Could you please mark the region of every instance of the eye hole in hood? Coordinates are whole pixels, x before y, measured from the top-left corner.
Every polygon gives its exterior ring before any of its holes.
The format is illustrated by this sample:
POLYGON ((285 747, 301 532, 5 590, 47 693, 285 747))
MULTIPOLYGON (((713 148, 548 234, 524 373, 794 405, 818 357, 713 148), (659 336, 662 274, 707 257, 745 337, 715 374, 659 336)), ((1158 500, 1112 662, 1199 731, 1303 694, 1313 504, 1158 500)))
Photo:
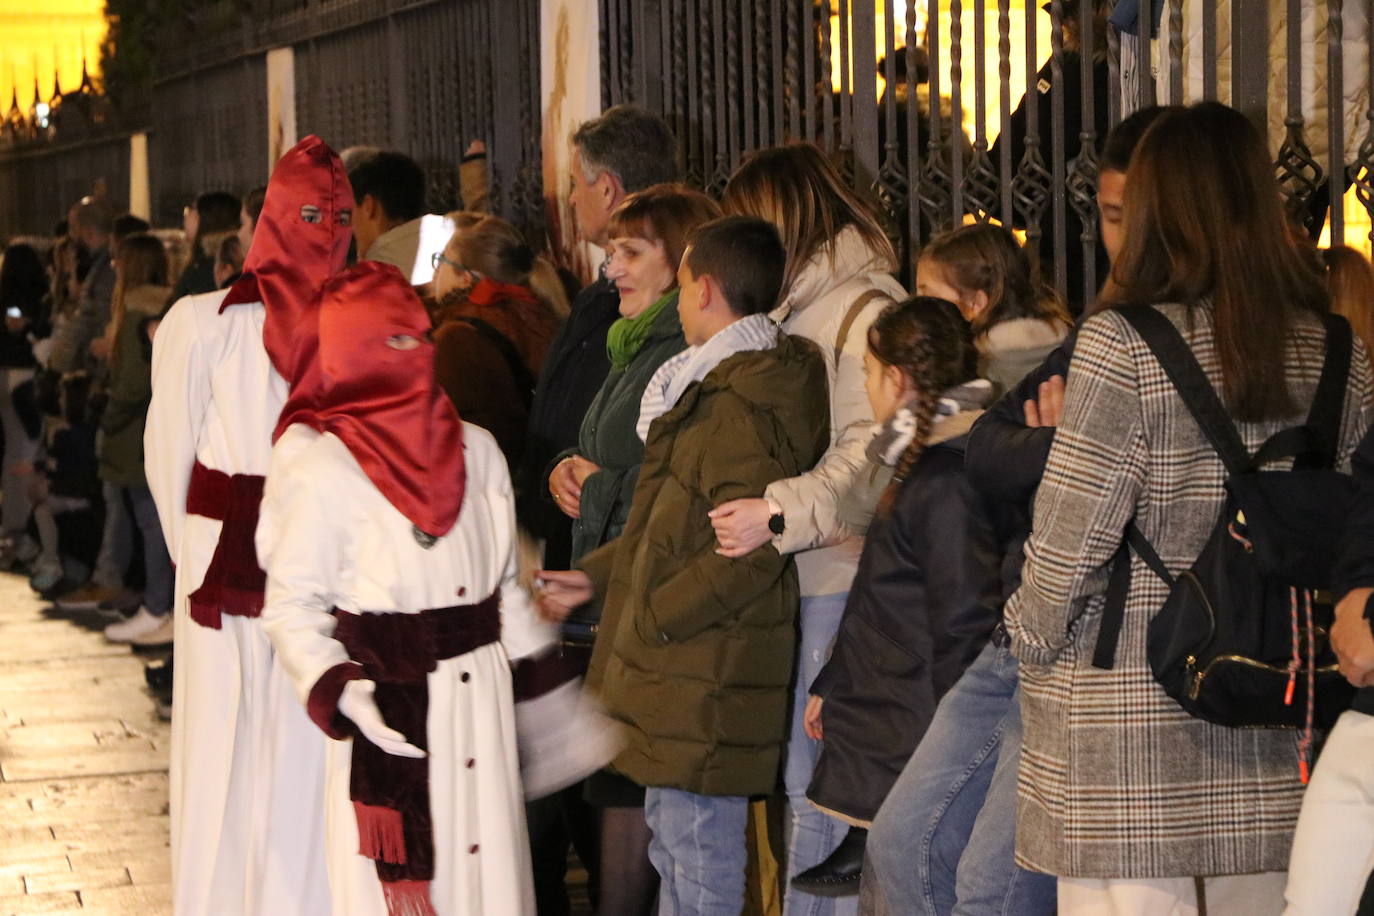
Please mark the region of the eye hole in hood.
POLYGON ((409 334, 395 334, 388 337, 386 341, 387 346, 395 350, 402 351, 407 351, 412 350, 420 346, 422 342, 419 338, 409 334))

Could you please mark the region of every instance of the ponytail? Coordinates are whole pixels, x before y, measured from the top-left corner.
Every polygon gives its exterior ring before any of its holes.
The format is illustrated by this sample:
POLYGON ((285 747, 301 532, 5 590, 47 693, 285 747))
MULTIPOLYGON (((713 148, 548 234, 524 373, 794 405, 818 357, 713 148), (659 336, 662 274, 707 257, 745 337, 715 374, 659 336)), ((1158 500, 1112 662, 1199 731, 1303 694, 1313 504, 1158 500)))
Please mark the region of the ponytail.
POLYGON ((535 258, 533 266, 529 273, 528 284, 536 296, 556 315, 561 319, 567 317, 570 312, 570 306, 563 283, 556 270, 548 260, 540 256, 535 258))

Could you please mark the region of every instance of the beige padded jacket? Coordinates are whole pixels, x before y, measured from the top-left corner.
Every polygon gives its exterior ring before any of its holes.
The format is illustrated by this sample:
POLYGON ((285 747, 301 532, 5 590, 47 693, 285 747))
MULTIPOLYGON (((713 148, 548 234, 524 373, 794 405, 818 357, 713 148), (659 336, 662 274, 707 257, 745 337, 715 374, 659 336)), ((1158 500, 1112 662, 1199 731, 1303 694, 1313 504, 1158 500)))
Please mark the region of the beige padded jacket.
POLYGON ((786 521, 785 532, 772 540, 779 553, 796 555, 802 597, 848 592, 863 545, 864 528, 844 521, 841 503, 866 463, 864 451, 872 434, 873 421, 863 382, 863 360, 869 326, 890 303, 906 298, 907 293, 888 273, 892 266, 865 244, 856 230, 848 227, 838 235, 832 250, 819 252, 795 279, 781 306, 771 314, 787 333, 804 337, 818 345, 825 359, 830 395, 830 446, 815 467, 807 473, 769 484, 764 495, 782 508, 786 521), (866 301, 850 320, 837 358, 837 340, 853 305, 866 296, 866 301))

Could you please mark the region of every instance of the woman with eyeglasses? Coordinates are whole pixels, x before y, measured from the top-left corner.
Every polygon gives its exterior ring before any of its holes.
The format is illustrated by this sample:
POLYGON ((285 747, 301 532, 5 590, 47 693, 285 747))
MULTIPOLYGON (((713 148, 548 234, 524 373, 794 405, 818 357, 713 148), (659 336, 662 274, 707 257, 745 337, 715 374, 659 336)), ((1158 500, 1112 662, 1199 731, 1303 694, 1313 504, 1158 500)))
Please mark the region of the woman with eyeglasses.
POLYGON ((567 300, 552 266, 535 255, 517 228, 496 217, 462 212, 451 215, 456 229, 443 251, 433 254, 435 312, 435 376, 465 420, 486 428, 496 439, 509 464, 517 462, 522 451, 534 385, 546 353, 563 315, 567 314, 567 300))

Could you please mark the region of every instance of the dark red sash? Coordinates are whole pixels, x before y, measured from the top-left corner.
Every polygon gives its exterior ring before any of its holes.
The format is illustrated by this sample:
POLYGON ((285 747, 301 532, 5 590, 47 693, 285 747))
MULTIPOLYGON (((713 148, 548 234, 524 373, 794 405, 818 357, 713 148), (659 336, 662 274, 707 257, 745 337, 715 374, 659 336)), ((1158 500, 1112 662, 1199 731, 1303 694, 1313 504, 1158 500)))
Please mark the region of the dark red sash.
POLYGON ((187 513, 222 521, 220 538, 200 587, 189 596, 190 618, 206 628, 221 629, 221 615, 259 617, 263 606, 266 577, 256 557, 255 538, 265 478, 259 475, 229 474, 207 468, 197 461, 193 467, 187 495, 187 513))
MULTIPOLYGON (((375 699, 384 721, 418 747, 428 750, 427 722, 428 676, 441 660, 457 657, 500 640, 500 597, 498 591, 478 604, 406 613, 352 613, 335 610, 338 622, 334 635, 361 669, 361 676, 376 682, 375 699)), ((415 759, 389 755, 353 732, 350 791, 357 819, 361 854, 374 860, 391 916, 433 916, 428 884, 434 878, 434 844, 430 803, 428 758, 415 759)))

